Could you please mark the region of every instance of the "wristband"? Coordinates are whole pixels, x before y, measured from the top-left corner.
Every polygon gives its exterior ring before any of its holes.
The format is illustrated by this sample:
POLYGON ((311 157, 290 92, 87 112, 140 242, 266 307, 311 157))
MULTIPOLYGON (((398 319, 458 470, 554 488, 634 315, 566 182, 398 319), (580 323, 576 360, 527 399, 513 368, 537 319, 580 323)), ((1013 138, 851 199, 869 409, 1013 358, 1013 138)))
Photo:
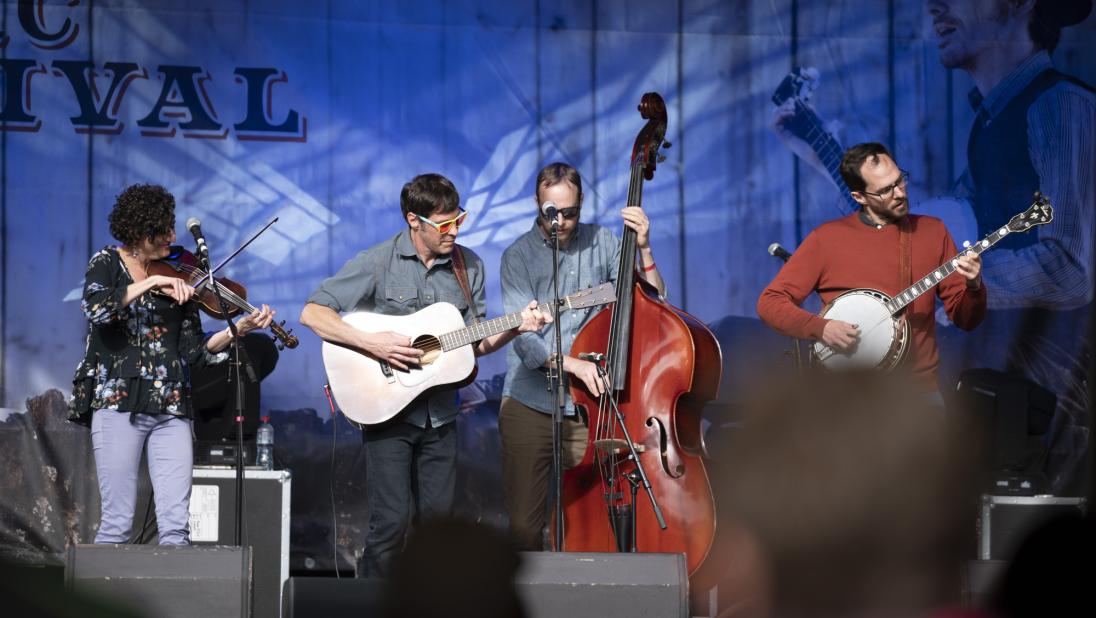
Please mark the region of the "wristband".
POLYGON ((651 264, 642 268, 642 272, 649 272, 653 271, 656 267, 656 263, 652 262, 651 264))

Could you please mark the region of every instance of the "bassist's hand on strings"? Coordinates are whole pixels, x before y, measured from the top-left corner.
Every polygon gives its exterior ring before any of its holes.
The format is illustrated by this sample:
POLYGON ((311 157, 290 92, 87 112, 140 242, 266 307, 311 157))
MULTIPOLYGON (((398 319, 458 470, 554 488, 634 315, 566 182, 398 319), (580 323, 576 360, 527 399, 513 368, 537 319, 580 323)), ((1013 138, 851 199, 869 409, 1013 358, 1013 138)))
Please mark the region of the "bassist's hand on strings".
POLYGON ((371 333, 361 332, 361 342, 360 347, 379 360, 388 362, 392 366, 402 370, 407 370, 409 365, 419 366, 419 360, 424 352, 411 346, 413 341, 408 336, 389 331, 371 333))
POLYGON ((596 397, 600 397, 604 391, 604 385, 599 375, 597 366, 592 362, 580 359, 570 356, 564 356, 563 370, 581 381, 589 392, 596 397))
POLYGON ((836 351, 842 352, 847 351, 854 347, 858 341, 860 336, 860 332, 857 325, 850 324, 839 320, 832 319, 827 321, 822 334, 822 342, 836 351))
POLYGON ((621 210, 624 225, 636 232, 636 244, 637 248, 642 249, 649 248, 649 231, 650 225, 649 220, 642 208, 635 206, 628 206, 621 210))

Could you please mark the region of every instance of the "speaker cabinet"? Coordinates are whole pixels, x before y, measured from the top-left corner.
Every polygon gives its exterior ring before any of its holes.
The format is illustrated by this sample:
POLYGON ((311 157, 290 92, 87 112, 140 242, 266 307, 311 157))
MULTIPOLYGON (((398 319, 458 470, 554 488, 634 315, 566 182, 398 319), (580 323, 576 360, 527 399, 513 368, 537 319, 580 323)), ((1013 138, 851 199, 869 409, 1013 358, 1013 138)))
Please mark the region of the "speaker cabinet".
POLYGON ((65 576, 66 589, 107 598, 114 602, 139 609, 148 615, 166 618, 238 618, 251 616, 252 592, 251 585, 252 567, 250 548, 222 547, 177 547, 138 545, 74 545, 68 549, 65 576))
MULTIPOLYGON (((515 584, 528 618, 569 618, 581 616, 597 616, 601 618, 684 618, 688 616, 688 581, 683 554, 621 553, 568 553, 522 552, 522 565, 515 578, 515 584)), ((386 594, 386 580, 291 577, 284 588, 283 618, 344 618, 380 615, 386 594)), ((423 594, 437 594, 429 582, 423 581, 423 594)), ((467 608, 454 608, 453 615, 467 615, 467 608)), ((469 568, 476 568, 475 556, 469 556, 469 568)))
POLYGON ((522 554, 522 566, 516 577, 518 590, 530 618, 551 618, 592 615, 604 618, 636 618, 645 616, 663 618, 688 617, 688 576, 683 554, 629 553, 528 552, 522 554))
POLYGON ((282 614, 283 618, 358 618, 381 615, 386 592, 387 580, 379 579, 359 579, 349 578, 339 579, 327 577, 291 577, 284 585, 282 614))

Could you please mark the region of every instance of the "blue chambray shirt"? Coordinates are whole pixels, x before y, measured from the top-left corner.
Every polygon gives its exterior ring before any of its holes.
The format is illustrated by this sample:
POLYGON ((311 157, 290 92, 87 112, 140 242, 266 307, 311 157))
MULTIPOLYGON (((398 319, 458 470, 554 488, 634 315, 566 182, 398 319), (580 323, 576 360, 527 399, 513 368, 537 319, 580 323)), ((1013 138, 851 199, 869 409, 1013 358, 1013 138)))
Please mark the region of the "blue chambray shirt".
MULTIPOLYGON (((409 229, 405 228, 393 238, 361 252, 349 261, 333 276, 323 281, 306 302, 326 306, 338 312, 367 311, 389 315, 408 315, 438 301, 451 303, 460 310, 467 325, 486 316, 483 261, 469 249, 461 247, 475 307, 470 309, 452 267, 451 257, 437 258, 428 270, 420 259, 411 241, 409 229)), ((418 427, 439 426, 454 421, 458 411, 457 390, 441 390, 417 398, 397 417, 418 427)))
MULTIPOLYGON (((534 220, 533 228, 521 236, 503 253, 501 268, 501 282, 504 310, 508 313, 521 310, 533 297, 540 302, 549 302, 553 295, 552 276, 552 249, 534 220)), ((560 295, 565 296, 580 290, 607 282, 616 282, 621 242, 612 232, 595 224, 579 223, 569 246, 560 250, 560 295)), ((540 412, 551 413, 556 404, 554 394, 547 390, 548 382, 544 363, 554 349, 556 323, 552 323, 538 332, 519 334, 507 351, 508 371, 505 380, 503 393, 540 412)), ((568 355, 577 333, 601 307, 562 312, 560 322, 563 354, 568 355)), ((568 391, 566 398, 566 415, 574 415, 574 407, 568 391)))

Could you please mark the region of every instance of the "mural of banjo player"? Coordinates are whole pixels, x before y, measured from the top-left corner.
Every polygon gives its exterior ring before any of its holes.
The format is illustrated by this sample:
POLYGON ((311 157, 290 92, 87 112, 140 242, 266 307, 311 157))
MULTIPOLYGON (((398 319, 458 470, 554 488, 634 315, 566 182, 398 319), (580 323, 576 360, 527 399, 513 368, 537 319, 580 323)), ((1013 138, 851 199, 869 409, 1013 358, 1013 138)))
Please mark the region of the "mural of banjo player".
MULTIPOLYGON (((810 233, 760 296, 756 309, 763 322, 783 334, 800 339, 819 341, 838 352, 852 352, 865 336, 873 336, 881 329, 818 316, 799 307, 811 293, 817 292, 825 304, 852 289, 871 288, 894 296, 909 286, 914 280, 954 258, 958 252, 943 222, 936 218, 909 214, 906 171, 901 171, 884 145, 872 142, 855 145, 845 152, 839 169, 861 211, 825 223, 810 233)), ((965 252, 955 263, 956 274, 942 279, 930 294, 919 295, 903 312, 910 327, 910 340, 903 366, 929 398, 942 405, 936 373, 939 362, 935 332, 935 297, 939 297, 951 321, 969 331, 980 324, 986 312, 987 292, 981 281, 981 258, 972 252, 965 252)))

